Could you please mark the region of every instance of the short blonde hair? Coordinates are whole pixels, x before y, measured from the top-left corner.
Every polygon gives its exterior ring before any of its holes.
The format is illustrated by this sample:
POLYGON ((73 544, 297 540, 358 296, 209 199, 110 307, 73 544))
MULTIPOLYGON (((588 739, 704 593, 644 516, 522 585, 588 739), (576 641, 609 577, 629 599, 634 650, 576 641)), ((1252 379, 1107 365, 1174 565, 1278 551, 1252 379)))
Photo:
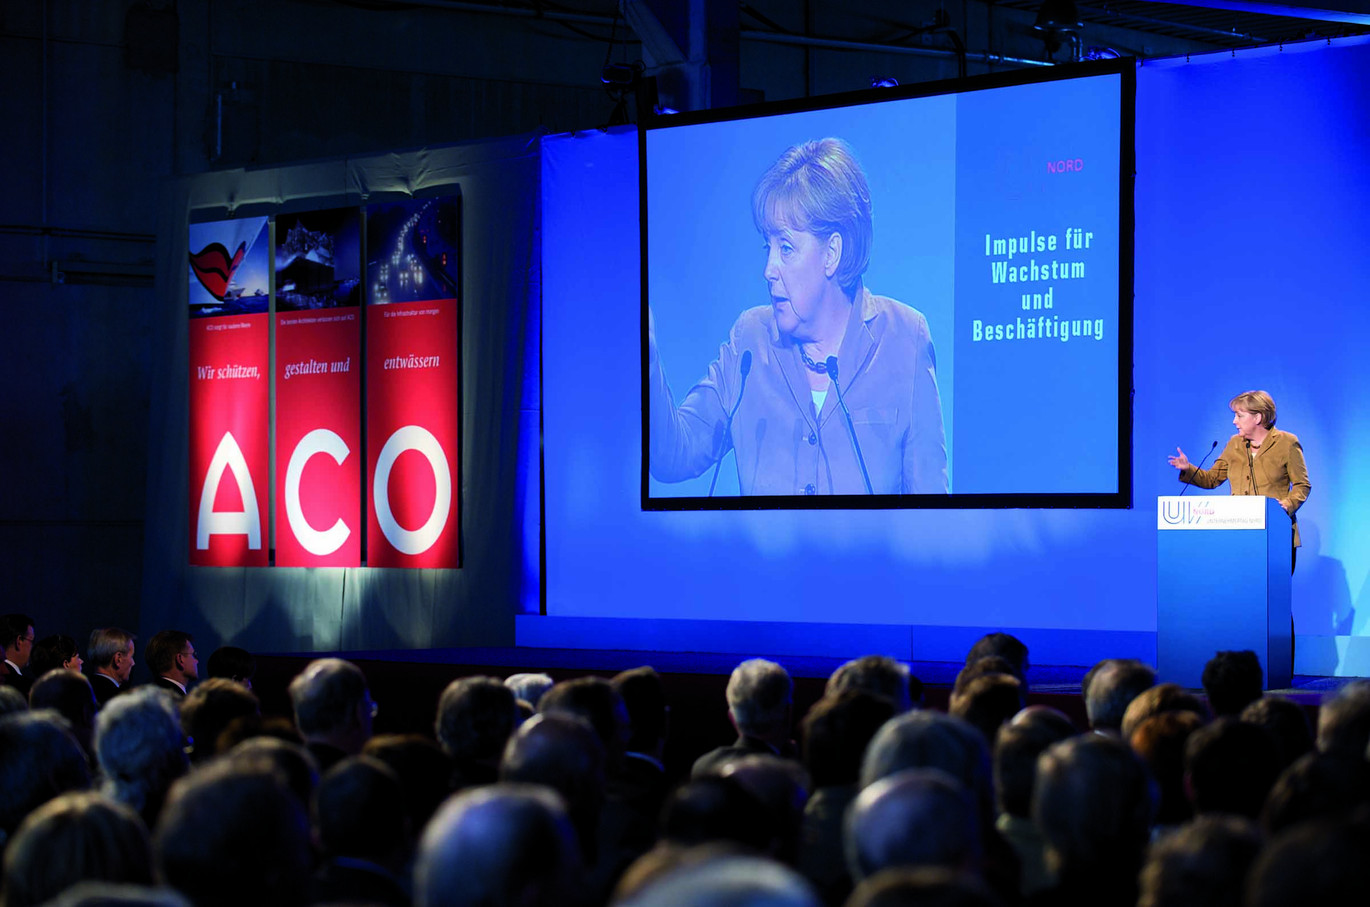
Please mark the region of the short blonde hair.
POLYGON ((1276 406, 1271 396, 1265 390, 1254 390, 1241 393, 1230 401, 1229 406, 1234 412, 1240 409, 1261 415, 1261 424, 1263 428, 1269 429, 1274 427, 1276 420, 1276 406))
POLYGON ((753 218, 758 231, 767 236, 777 231, 777 217, 787 219, 793 227, 825 239, 835 232, 842 236, 842 256, 834 277, 845 293, 854 296, 868 266, 873 234, 870 193, 865 175, 851 148, 843 140, 829 137, 796 145, 787 150, 760 179, 753 193, 753 218))

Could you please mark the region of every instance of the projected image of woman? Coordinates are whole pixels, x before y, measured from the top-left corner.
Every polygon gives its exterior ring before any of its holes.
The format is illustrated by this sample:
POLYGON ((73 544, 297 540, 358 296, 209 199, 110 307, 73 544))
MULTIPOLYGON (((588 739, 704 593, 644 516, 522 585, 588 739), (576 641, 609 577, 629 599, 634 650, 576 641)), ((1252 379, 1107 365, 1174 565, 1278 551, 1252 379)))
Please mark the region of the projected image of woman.
POLYGON ((1215 488, 1228 480, 1233 495, 1261 495, 1277 499, 1293 522, 1293 544, 1296 549, 1300 544, 1295 513, 1308 496, 1311 487, 1301 445, 1296 435, 1275 428, 1277 406, 1266 391, 1256 390, 1237 395, 1229 403, 1236 432, 1208 470, 1196 468, 1180 448, 1167 462, 1179 470, 1179 481, 1205 488, 1215 488))
POLYGON ((649 310, 649 471, 660 482, 678 482, 704 474, 734 450, 742 495, 887 494, 943 494, 948 491, 946 452, 934 348, 923 314, 891 298, 874 295, 863 284, 873 237, 870 193, 865 176, 851 149, 841 139, 827 138, 790 147, 761 178, 752 197, 753 220, 764 241, 763 277, 768 301, 742 312, 703 378, 676 404, 657 349, 654 320, 649 310))

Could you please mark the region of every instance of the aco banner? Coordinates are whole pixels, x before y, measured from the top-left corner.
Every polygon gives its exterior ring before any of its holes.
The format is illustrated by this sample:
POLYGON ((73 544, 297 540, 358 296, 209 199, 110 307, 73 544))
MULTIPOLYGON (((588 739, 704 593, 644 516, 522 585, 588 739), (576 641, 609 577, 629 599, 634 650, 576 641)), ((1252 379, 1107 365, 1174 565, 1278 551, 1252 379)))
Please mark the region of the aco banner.
POLYGON ((276 396, 275 545, 277 566, 357 566, 361 563, 362 513, 361 482, 361 268, 360 213, 355 208, 276 217, 275 269, 276 273, 276 396))
POLYGON ((373 567, 460 567, 459 524, 459 370, 460 200, 459 196, 369 206, 367 210, 367 469, 367 565, 373 567))
POLYGON ((189 544, 191 564, 215 566, 265 566, 268 562, 268 522, 266 493, 269 469, 268 302, 269 298, 268 221, 266 217, 192 224, 189 229, 189 483, 189 544))

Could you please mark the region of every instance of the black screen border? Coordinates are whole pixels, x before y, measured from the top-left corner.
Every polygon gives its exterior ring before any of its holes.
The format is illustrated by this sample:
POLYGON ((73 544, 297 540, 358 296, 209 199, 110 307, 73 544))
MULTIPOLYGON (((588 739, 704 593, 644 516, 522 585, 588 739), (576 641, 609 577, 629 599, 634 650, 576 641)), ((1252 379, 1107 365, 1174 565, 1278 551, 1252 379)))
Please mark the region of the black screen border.
POLYGON ((945 80, 700 111, 660 115, 644 111, 638 123, 640 278, 640 358, 641 425, 640 496, 642 510, 652 512, 728 510, 832 510, 870 509, 893 510, 926 509, 1132 509, 1134 480, 1132 467, 1134 331, 1133 325, 1135 226, 1134 219, 1136 58, 1081 62, 945 80), (649 292, 647 166, 647 135, 649 131, 904 100, 1106 75, 1120 75, 1118 274, 1118 491, 1081 493, 909 494, 783 496, 767 495, 712 497, 655 497, 650 494, 649 473, 650 440, 648 318, 649 292))

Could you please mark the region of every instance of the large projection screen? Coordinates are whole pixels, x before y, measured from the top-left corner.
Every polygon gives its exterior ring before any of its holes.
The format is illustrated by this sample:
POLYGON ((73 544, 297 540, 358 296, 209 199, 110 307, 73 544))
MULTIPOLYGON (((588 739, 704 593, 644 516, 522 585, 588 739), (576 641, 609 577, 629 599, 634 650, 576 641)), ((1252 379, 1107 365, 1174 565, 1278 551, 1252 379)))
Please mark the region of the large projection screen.
POLYGON ((653 119, 639 133, 642 270, 642 502, 645 509, 695 509, 1130 506, 1132 217, 1134 63, 1110 63, 862 93, 793 104, 653 119))

